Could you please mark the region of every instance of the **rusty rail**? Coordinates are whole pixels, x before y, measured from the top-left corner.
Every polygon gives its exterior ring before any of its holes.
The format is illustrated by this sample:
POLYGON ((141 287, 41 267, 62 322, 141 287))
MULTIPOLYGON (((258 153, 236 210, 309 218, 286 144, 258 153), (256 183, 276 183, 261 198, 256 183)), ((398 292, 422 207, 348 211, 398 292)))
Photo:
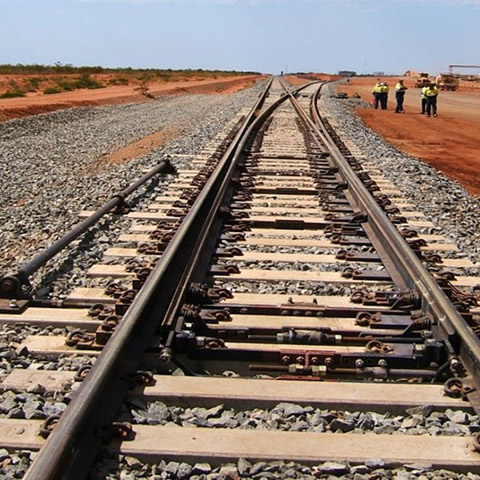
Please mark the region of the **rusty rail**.
MULTIPOLYGON (((476 412, 480 412, 480 341, 475 335, 462 316, 442 290, 430 273, 425 269, 416 255, 362 183, 343 156, 331 137, 321 119, 318 109, 317 101, 321 91, 321 86, 317 91, 312 101, 311 110, 314 122, 303 112, 302 116, 305 121, 327 147, 348 185, 348 189, 361 209, 368 217, 369 224, 377 237, 383 245, 383 251, 386 256, 385 267, 390 270, 394 268, 401 277, 406 286, 419 294, 422 300, 422 311, 431 313, 435 321, 433 331, 438 337, 443 340, 449 353, 449 361, 452 372, 456 372, 459 367, 459 357, 470 377, 464 383, 472 382, 469 388, 468 398, 476 412)), ((296 110, 301 109, 292 96, 291 100, 296 106, 296 110)))

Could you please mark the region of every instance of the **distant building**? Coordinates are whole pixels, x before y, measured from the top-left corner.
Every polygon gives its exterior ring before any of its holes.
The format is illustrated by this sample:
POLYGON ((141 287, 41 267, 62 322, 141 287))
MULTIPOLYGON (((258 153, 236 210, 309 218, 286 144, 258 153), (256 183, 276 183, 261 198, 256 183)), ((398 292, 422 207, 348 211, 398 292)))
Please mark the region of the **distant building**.
POLYGON ((348 71, 344 70, 346 71, 339 71, 338 74, 340 76, 347 77, 351 77, 356 76, 356 72, 354 71, 348 71))
POLYGON ((373 72, 373 76, 382 77, 380 76, 385 76, 385 72, 381 71, 376 71, 378 72, 373 72))

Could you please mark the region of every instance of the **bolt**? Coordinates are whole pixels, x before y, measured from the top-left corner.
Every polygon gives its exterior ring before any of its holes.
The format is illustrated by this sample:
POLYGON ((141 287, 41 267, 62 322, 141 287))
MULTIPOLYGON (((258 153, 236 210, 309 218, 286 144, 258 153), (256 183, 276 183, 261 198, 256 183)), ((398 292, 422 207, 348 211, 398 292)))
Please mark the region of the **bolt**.
POLYGON ((170 349, 166 348, 160 352, 160 354, 159 358, 162 363, 166 364, 170 362, 172 358, 172 353, 170 349))
POLYGON ((378 366, 382 368, 387 368, 387 364, 388 365, 386 360, 384 359, 380 359, 378 362, 378 366))
POLYGON ((290 363, 290 357, 287 355, 283 355, 285 356, 282 356, 281 360, 282 364, 287 365, 290 363))
POLYGON ((358 368, 362 368, 364 367, 364 363, 363 359, 357 359, 355 362, 355 367, 358 368))
POLYGON ((300 356, 299 355, 296 359, 296 363, 301 364, 299 365, 303 365, 305 364, 305 360, 304 357, 300 356))
POLYGON ((334 363, 332 358, 331 357, 327 357, 324 362, 326 366, 332 366, 333 364, 334 363))
POLYGON ((18 303, 16 299, 11 299, 9 303, 10 308, 18 308, 18 303))
POLYGON ((460 367, 460 363, 458 359, 456 358, 452 358, 450 361, 450 365, 451 369, 455 371, 460 367))
POLYGON ((317 365, 319 364, 319 360, 318 357, 314 356, 315 357, 311 357, 310 362, 311 365, 317 365))

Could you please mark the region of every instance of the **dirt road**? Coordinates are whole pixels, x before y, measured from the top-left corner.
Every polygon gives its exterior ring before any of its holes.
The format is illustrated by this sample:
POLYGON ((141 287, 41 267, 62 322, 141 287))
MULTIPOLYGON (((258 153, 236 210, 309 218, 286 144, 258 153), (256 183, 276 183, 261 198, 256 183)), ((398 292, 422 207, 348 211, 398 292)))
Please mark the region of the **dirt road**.
MULTIPOLYGON (((461 90, 454 92, 440 92, 438 99, 438 118, 428 117, 420 114, 420 89, 413 88, 413 80, 405 79, 408 90, 405 97, 405 114, 395 114, 394 87, 398 78, 386 78, 390 87, 388 110, 357 109, 357 113, 368 126, 380 134, 399 149, 424 160, 464 186, 471 194, 480 195, 480 92, 461 90)), ((350 95, 357 93, 369 103, 372 99, 372 89, 377 78, 351 78, 349 83, 338 87, 338 92, 345 92, 350 95)))

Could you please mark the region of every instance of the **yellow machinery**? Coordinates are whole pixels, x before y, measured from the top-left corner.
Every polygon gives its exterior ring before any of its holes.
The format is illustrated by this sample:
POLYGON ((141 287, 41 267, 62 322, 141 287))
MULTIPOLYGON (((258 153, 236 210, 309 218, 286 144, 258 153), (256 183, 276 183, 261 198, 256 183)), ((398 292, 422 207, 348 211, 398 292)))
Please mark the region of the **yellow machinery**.
POLYGON ((440 90, 447 90, 456 91, 459 85, 459 81, 458 78, 451 74, 447 73, 441 73, 436 77, 436 81, 437 85, 440 90))
POLYGON ((429 74, 425 72, 421 72, 423 73, 419 73, 415 81, 414 87, 417 88, 422 88, 427 85, 430 80, 429 78, 429 74))

